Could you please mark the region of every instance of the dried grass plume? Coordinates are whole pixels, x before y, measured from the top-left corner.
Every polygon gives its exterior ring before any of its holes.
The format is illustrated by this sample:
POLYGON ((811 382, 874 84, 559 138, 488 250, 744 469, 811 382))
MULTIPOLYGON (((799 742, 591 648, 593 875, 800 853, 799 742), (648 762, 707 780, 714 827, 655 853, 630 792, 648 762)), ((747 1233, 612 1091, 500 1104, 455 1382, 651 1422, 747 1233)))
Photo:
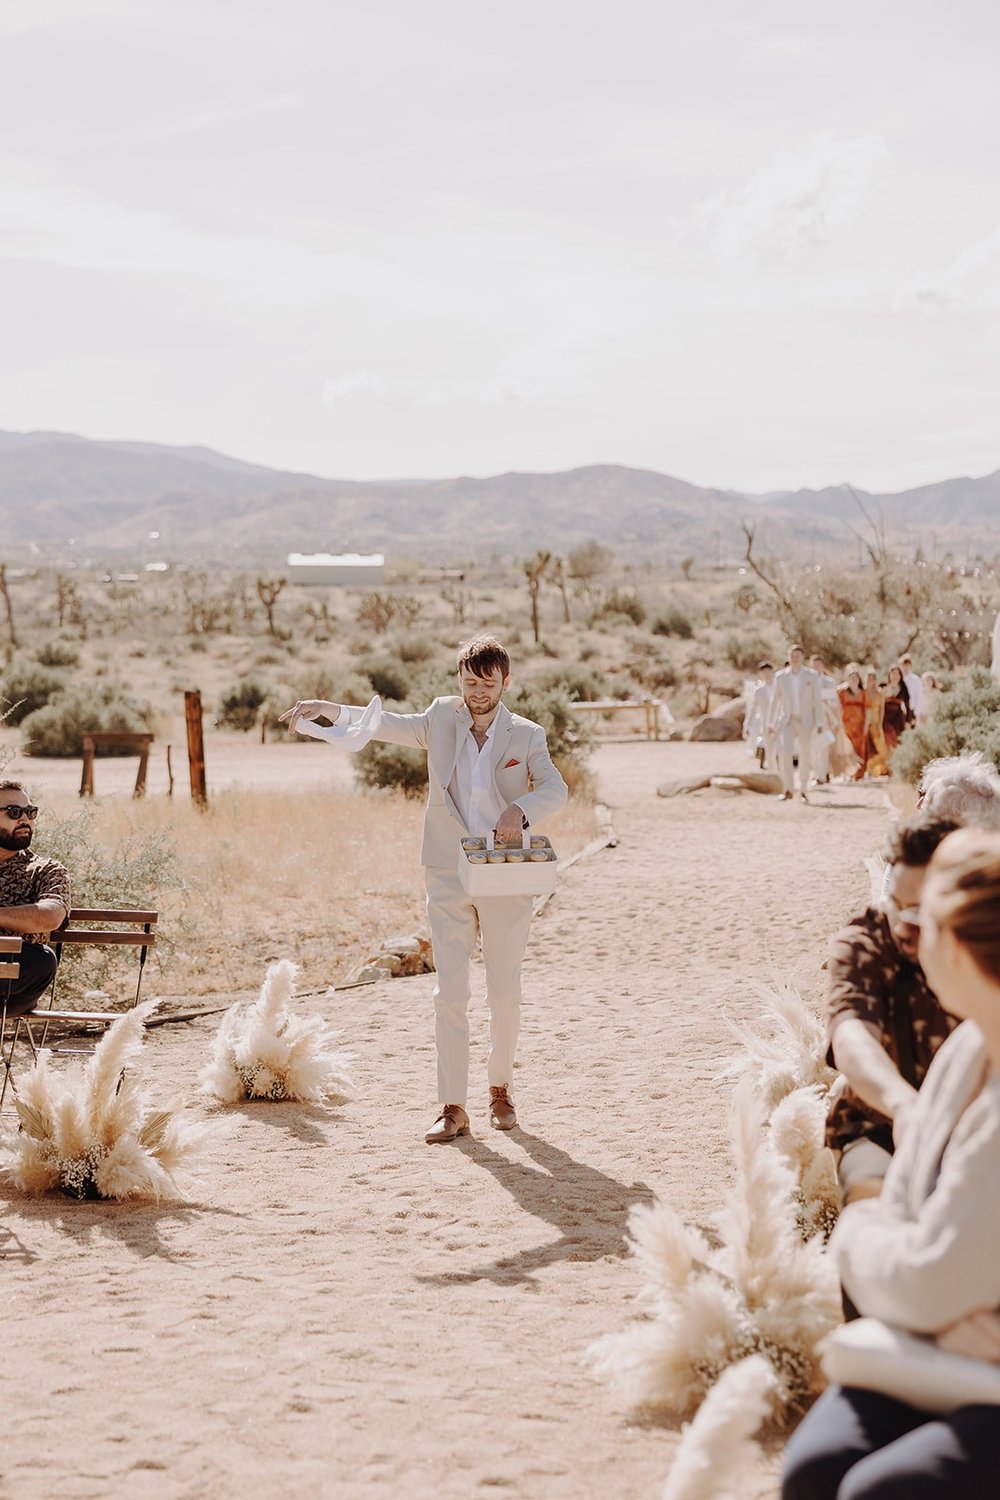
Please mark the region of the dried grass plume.
POLYGON ((155 999, 129 1010, 109 1028, 86 1064, 70 1063, 64 1071, 53 1071, 44 1052, 20 1085, 15 1102, 21 1130, 7 1130, 0 1145, 3 1177, 22 1192, 37 1195, 56 1188, 73 1197, 114 1199, 173 1197, 178 1193, 174 1172, 197 1157, 209 1127, 184 1120, 168 1109, 149 1109, 147 1097, 127 1070, 142 1049, 145 1019, 158 1003, 155 999))
POLYGON ((754 1437, 771 1413, 774 1377, 770 1366, 765 1358, 755 1354, 726 1370, 701 1407, 693 1421, 686 1428, 663 1490, 662 1500, 742 1500, 747 1493, 747 1476, 761 1454, 754 1437))
POLYGON ((331 1049, 335 1034, 320 1017, 296 1018, 288 1012, 298 973, 297 966, 286 958, 269 966, 258 999, 248 1008, 237 1003, 226 1012, 218 1028, 210 1061, 200 1076, 202 1091, 230 1104, 246 1099, 291 1100, 316 1103, 344 1101, 354 1096, 354 1087, 347 1071, 351 1056, 331 1049))

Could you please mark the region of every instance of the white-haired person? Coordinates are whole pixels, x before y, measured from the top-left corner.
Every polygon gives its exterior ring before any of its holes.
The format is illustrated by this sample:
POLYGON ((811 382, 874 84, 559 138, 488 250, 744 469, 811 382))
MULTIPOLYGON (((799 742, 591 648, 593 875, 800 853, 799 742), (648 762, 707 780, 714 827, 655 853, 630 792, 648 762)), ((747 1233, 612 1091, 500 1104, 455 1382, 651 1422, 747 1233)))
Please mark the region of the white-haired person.
MULTIPOLYGON (((935 758, 925 765, 918 788, 918 807, 922 815, 948 820, 964 827, 974 827, 990 830, 1000 830, 1000 773, 994 763, 980 751, 968 751, 956 756, 935 758)), ((889 866, 884 871, 879 898, 884 902, 888 896, 889 866)))
MULTIPOLYGON (((946 1352, 1000 1365, 1000 997, 1000 834, 965 828, 954 832, 940 845, 931 862, 920 903, 920 961, 940 1000, 961 1022, 934 1059, 878 1198, 857 1202, 843 1210, 829 1247, 848 1295, 862 1314, 932 1339, 946 1352)), ((982 1500, 996 1494, 1000 1452, 1000 1406, 969 1403, 945 1415, 921 1410, 881 1391, 831 1385, 789 1440, 782 1480, 782 1500, 982 1500)))
POLYGON ((924 766, 919 786, 919 804, 922 812, 949 819, 962 825, 1000 831, 1000 773, 993 761, 979 751, 968 751, 957 756, 936 758, 924 766))

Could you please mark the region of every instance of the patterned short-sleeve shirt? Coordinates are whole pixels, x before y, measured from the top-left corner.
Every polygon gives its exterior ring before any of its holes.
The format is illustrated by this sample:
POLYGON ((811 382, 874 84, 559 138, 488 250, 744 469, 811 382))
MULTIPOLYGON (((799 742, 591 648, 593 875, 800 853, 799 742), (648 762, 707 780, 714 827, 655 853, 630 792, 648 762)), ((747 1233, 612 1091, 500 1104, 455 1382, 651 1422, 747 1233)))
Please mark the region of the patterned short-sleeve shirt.
MULTIPOLYGON (((68 916, 70 908, 70 884, 68 872, 63 864, 56 860, 38 856, 27 850, 21 850, 0 862, 0 908, 30 905, 43 900, 59 901, 68 916)), ((50 935, 44 933, 18 934, 0 922, 0 934, 21 937, 25 943, 45 943, 50 935)), ((57 916, 54 927, 60 925, 63 919, 57 916)))
MULTIPOLYGON (((837 1026, 846 1018, 861 1019, 877 1029, 881 1044, 894 1063, 900 1067, 895 1016, 909 1017, 915 1077, 908 1079, 919 1088, 938 1048, 959 1022, 945 1011, 929 987, 921 968, 902 955, 893 938, 886 915, 877 906, 870 906, 832 939, 828 965, 827 1021, 828 1036, 828 1062, 834 1067, 832 1044, 837 1026)), ((838 1150, 859 1137, 870 1137, 892 1151, 892 1121, 870 1106, 848 1087, 831 1108, 827 1123, 826 1144, 838 1150)))

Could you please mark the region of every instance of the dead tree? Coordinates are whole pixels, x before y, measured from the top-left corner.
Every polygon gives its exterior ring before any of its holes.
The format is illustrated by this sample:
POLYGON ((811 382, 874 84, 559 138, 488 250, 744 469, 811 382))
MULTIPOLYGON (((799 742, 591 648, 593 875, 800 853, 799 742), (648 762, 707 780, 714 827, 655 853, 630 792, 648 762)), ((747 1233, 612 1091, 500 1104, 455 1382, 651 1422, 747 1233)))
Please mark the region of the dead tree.
POLYGON ((571 616, 567 588, 566 567, 562 558, 556 558, 553 573, 554 580, 559 591, 562 603, 564 623, 571 624, 571 616))
POLYGON ((7 576, 7 567, 6 563, 0 563, 0 594, 4 601, 9 644, 12 649, 17 649, 19 644, 15 628, 12 603, 7 576))
POLYGON ((524 571, 527 577, 531 607, 533 635, 536 644, 540 643, 539 597, 542 578, 552 560, 551 552, 538 551, 533 559, 524 563, 524 571))
POLYGON ((277 600, 287 581, 284 577, 276 579, 266 579, 259 577, 256 580, 257 593, 266 614, 268 631, 274 640, 280 640, 281 636, 277 628, 274 616, 274 608, 277 600))

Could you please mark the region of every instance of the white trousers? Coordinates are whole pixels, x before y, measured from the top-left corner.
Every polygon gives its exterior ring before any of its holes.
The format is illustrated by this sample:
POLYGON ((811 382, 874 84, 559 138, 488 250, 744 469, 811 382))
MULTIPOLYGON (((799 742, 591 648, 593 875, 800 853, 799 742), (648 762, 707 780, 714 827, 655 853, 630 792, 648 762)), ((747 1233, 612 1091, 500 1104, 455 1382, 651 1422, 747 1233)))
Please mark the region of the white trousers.
POLYGON ((457 869, 426 867, 427 907, 437 979, 434 991, 438 1089, 439 1103, 466 1105, 468 1095, 470 966, 479 930, 486 973, 486 997, 490 1015, 489 1084, 511 1086, 520 1019, 521 997, 521 967, 531 922, 533 899, 530 895, 503 897, 471 898, 464 890, 457 869))
POLYGON ((808 789, 811 771, 811 756, 813 732, 806 730, 800 722, 790 719, 778 729, 778 764, 784 791, 791 793, 794 789, 794 773, 793 756, 798 755, 798 767, 800 788, 803 793, 808 789))

